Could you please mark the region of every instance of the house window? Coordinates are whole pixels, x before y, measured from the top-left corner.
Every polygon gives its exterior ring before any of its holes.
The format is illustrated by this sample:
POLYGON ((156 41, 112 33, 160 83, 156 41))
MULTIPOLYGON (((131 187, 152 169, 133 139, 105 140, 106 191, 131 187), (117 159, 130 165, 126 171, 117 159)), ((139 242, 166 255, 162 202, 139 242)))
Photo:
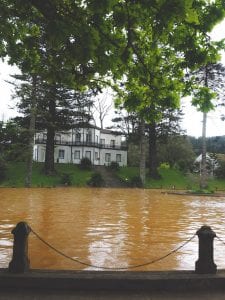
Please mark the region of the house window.
POLYGON ((109 153, 105 153, 105 160, 106 162, 110 162, 111 160, 111 154, 109 153))
POLYGON ((98 143, 98 135, 96 135, 96 143, 98 143))
POLYGON ((121 162, 121 154, 116 154, 116 162, 119 162, 117 163, 121 162))
POLYGON ((110 142, 110 146, 113 148, 115 148, 115 140, 111 140, 110 142))
POLYGON ((86 142, 91 142, 92 137, 90 132, 86 134, 86 142))
POLYGON ((74 153, 74 159, 80 159, 80 151, 78 150, 77 149, 74 153))
POLYGON ((100 139, 100 144, 103 146, 105 146, 105 139, 100 139))
POLYGON ((85 151, 85 157, 91 160, 91 151, 85 151))
POLYGON ((47 139, 47 134, 44 133, 43 136, 43 140, 46 141, 47 139))
POLYGON ((65 154, 65 150, 59 149, 59 153, 58 158, 60 159, 64 159, 65 154))
POLYGON ((82 141, 81 140, 81 134, 80 133, 76 133, 75 137, 75 141, 78 142, 82 141))

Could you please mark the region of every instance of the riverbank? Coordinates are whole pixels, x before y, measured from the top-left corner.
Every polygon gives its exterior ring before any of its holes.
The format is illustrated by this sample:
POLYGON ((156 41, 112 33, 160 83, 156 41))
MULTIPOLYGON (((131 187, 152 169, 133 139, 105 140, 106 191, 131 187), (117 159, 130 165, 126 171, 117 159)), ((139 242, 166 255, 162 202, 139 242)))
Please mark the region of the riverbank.
MULTIPOLYGON (((55 164, 56 173, 52 176, 46 176, 43 172, 43 163, 34 163, 33 166, 32 187, 53 187, 66 186, 70 185, 74 187, 86 187, 92 176, 96 171, 93 167, 91 170, 81 170, 78 165, 68 164, 55 164), (69 177, 69 183, 65 182, 69 177)), ((145 188, 155 189, 182 190, 197 190, 199 187, 199 182, 198 175, 190 174, 185 174, 178 170, 160 167, 159 172, 161 177, 157 180, 152 179, 147 176, 146 181, 145 188)), ((25 162, 12 162, 8 164, 5 179, 0 182, 0 187, 24 187, 25 177, 25 162)), ((113 171, 110 175, 116 179, 114 180, 110 180, 106 187, 117 187, 126 186, 130 187, 135 186, 135 178, 138 178, 139 171, 137 167, 121 167, 118 171, 113 171), (117 183, 121 181, 121 185, 117 183)), ((213 179, 209 179, 209 190, 216 191, 225 191, 225 180, 213 179)), ((108 170, 108 167, 102 167, 104 168, 108 170)))
POLYGON ((154 272, 119 272, 73 271, 47 271, 35 270, 22 274, 9 274, 6 269, 0 269, 0 299, 37 299, 74 299, 74 297, 81 299, 147 299, 151 300, 158 299, 214 299, 224 299, 225 281, 225 270, 218 271, 217 274, 196 274, 192 271, 176 271, 154 272))
POLYGON ((166 194, 176 195, 193 196, 212 197, 225 197, 225 193, 220 192, 206 193, 197 192, 187 191, 164 191, 161 193, 166 194))

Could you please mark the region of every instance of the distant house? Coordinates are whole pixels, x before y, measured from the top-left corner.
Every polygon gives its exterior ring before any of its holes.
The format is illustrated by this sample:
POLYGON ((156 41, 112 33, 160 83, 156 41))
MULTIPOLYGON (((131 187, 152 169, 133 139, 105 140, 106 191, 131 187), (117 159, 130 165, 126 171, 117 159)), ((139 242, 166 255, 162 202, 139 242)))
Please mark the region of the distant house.
MULTIPOLYGON (((112 162, 117 162, 121 166, 127 166, 127 147, 122 142, 122 137, 121 133, 99 128, 95 126, 89 125, 85 127, 72 129, 66 132, 57 132, 55 135, 55 147, 54 156, 55 162, 62 163, 69 163, 80 164, 81 159, 85 157, 89 158, 93 165, 108 165, 112 162)), ((36 133, 35 138, 34 152, 33 157, 34 161, 43 162, 45 161, 45 154, 47 134, 44 130, 41 132, 36 133)))
MULTIPOLYGON (((217 169, 219 165, 218 159, 216 154, 211 153, 207 153, 206 156, 206 164, 207 170, 209 174, 213 175, 215 169, 217 169)), ((194 172, 197 172, 195 173, 201 172, 201 166, 202 158, 202 154, 201 154, 195 159, 194 164, 194 172)))

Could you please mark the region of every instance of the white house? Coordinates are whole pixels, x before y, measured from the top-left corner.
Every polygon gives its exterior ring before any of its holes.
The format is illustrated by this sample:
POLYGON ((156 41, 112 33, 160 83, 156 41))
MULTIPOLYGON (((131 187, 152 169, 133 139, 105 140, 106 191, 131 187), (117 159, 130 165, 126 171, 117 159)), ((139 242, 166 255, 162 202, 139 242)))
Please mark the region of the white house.
MULTIPOLYGON (((93 165, 108 165, 112 162, 117 162, 121 166, 127 166, 127 147, 122 144, 122 138, 121 133, 99 128, 95 126, 89 125, 87 127, 70 129, 68 132, 57 132, 55 135, 55 150, 54 154, 55 162, 64 163, 70 163, 79 164, 83 157, 88 157, 91 161, 93 165)), ((34 160, 40 162, 45 162, 45 156, 46 140, 47 136, 46 132, 40 132, 35 134, 34 156, 34 160)))
MULTIPOLYGON (((207 172, 212 175, 214 174, 214 170, 215 170, 219 167, 219 163, 217 158, 215 154, 211 153, 206 153, 206 164, 207 172)), ((195 159, 194 164, 194 172, 198 173, 198 172, 202 173, 201 172, 202 154, 201 154, 195 159)))

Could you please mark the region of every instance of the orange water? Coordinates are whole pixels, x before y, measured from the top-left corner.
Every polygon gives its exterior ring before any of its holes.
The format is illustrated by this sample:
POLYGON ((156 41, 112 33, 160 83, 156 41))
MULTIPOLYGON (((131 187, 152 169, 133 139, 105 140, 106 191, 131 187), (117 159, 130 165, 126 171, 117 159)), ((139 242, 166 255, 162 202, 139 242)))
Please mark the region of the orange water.
MULTIPOLYGON (((158 258, 167 254, 187 240, 204 224, 211 226, 218 236, 225 241, 225 198, 171 195, 152 190, 130 189, 97 189, 79 188, 7 189, 1 188, 0 193, 0 267, 7 267, 12 255, 12 244, 13 238, 11 231, 17 222, 26 221, 38 234, 55 247, 67 255, 91 265, 118 268, 126 268, 132 265, 142 264, 158 258)), ((29 255, 32 268, 61 269, 96 269, 91 267, 84 266, 62 257, 46 246, 31 233, 29 237, 29 255)), ((193 269, 198 256, 198 238, 196 237, 179 251, 159 262, 133 270, 152 270, 193 269)), ((215 240, 215 245, 214 255, 218 268, 225 268, 225 247, 222 243, 215 240)))

